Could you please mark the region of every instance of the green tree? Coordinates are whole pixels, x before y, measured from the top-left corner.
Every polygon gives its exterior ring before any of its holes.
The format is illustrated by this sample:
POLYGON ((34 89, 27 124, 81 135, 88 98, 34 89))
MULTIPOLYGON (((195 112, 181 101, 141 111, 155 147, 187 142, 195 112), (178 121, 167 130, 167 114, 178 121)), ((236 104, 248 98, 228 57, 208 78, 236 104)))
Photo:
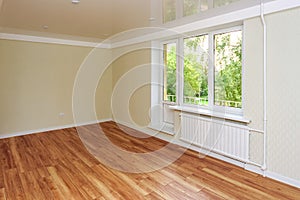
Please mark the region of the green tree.
POLYGON ((176 53, 176 46, 174 45, 175 46, 171 46, 170 50, 168 51, 166 56, 168 57, 166 58, 167 64, 167 71, 166 69, 167 75, 167 95, 176 95, 176 68, 177 64, 176 53))
MULTIPOLYGON (((234 36, 229 33, 227 34, 221 34, 216 36, 215 39, 216 52, 215 59, 215 101, 224 100, 228 101, 241 102, 242 98, 242 46, 241 31, 240 35, 234 36), (232 37, 238 37, 236 44, 231 44, 232 37)), ((241 106, 239 103, 239 107, 241 106)))
POLYGON ((167 22, 172 21, 176 19, 176 0, 164 0, 164 14, 163 12, 164 16, 164 22, 167 22))
POLYGON ((208 98, 208 59, 207 50, 203 48, 205 42, 207 42, 207 35, 205 36, 201 36, 185 39, 184 44, 185 47, 184 52, 184 96, 195 97, 208 98))
POLYGON ((199 13, 200 7, 200 1, 198 0, 185 0, 183 1, 184 5, 184 16, 188 16, 193 15, 199 13))

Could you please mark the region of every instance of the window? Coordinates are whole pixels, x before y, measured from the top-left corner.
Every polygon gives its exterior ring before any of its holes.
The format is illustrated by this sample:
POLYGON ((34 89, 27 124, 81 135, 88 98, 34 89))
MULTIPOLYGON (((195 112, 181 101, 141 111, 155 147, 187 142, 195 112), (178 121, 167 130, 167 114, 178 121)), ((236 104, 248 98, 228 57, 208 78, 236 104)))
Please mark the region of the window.
POLYGON ((163 110, 163 116, 162 120, 165 125, 170 126, 170 130, 172 130, 172 127, 174 123, 174 118, 173 111, 168 107, 177 103, 177 83, 178 85, 177 76, 177 43, 176 41, 174 42, 168 42, 163 44, 163 57, 162 55, 163 61, 163 106, 162 104, 163 110))
POLYGON ((163 0, 163 23, 164 23, 175 20, 176 18, 176 1, 178 0, 163 0))
POLYGON ((201 36, 193 37, 184 39, 184 88, 183 103, 188 104, 204 105, 208 105, 208 64, 209 60, 208 55, 208 35, 201 36))
POLYGON ((214 104, 220 106, 225 106, 237 108, 242 108, 242 32, 240 31, 233 32, 217 34, 214 37, 214 61, 215 65, 214 70, 214 104))
POLYGON ((214 0, 213 2, 213 6, 214 8, 228 5, 229 4, 240 0, 214 0))
POLYGON ((172 102, 182 106, 200 106, 206 109, 214 109, 220 107, 229 109, 234 113, 241 113, 242 103, 242 32, 241 27, 236 27, 229 30, 220 31, 191 37, 177 39, 179 49, 177 49, 176 42, 172 43, 166 43, 163 45, 164 53, 163 57, 164 67, 164 102, 172 102), (177 63, 177 59, 176 52, 183 52, 183 58, 181 62, 177 63))
POLYGON ((238 0, 163 0, 163 6, 162 4, 163 10, 162 8, 163 23, 166 23, 184 17, 193 15, 198 14, 209 9, 212 9, 217 7, 226 6, 234 2, 240 1, 238 0))
POLYGON ((208 0, 201 0, 203 1, 197 0, 183 0, 183 17, 193 15, 199 13, 200 11, 204 11, 208 9, 208 0))
POLYGON ((176 102, 176 88, 177 80, 176 82, 177 70, 177 56, 176 43, 168 43, 163 45, 163 49, 164 75, 164 84, 163 97, 165 102, 176 102))
POLYGON ((183 16, 187 16, 199 13, 200 7, 200 1, 198 0, 184 0, 183 3, 183 7, 184 13, 183 11, 183 16))

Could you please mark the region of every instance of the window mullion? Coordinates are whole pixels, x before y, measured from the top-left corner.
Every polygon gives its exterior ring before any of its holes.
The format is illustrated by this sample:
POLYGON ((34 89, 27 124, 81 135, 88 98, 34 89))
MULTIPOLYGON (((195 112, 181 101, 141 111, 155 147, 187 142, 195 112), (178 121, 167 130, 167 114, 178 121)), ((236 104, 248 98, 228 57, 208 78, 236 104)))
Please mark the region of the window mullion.
POLYGON ((214 104, 214 59, 214 36, 213 34, 209 34, 209 64, 208 81, 208 104, 210 108, 213 108, 214 104))
POLYGON ((184 59, 183 55, 184 53, 184 49, 183 38, 179 38, 178 41, 177 61, 177 104, 179 105, 183 105, 183 97, 184 79, 184 59))
POLYGON ((213 1, 215 0, 208 0, 208 9, 212 9, 214 6, 214 2, 213 1))

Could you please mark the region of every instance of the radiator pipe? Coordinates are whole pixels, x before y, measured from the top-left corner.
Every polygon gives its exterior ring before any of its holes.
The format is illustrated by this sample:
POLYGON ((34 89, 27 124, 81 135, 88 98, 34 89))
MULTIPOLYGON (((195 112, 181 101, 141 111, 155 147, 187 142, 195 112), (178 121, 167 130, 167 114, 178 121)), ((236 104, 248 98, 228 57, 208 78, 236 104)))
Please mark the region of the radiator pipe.
POLYGON ((260 13, 261 21, 263 25, 263 80, 264 84, 263 88, 264 92, 263 97, 263 102, 264 122, 263 126, 264 138, 264 143, 263 150, 264 148, 263 159, 262 170, 264 171, 263 175, 265 176, 265 172, 267 169, 267 28, 265 20, 264 11, 264 4, 263 0, 260 0, 260 13))
POLYGON ((263 176, 265 177, 266 176, 267 164, 267 28, 265 20, 264 11, 264 4, 263 0, 260 0, 260 16, 263 27, 263 130, 251 129, 248 130, 251 132, 263 133, 263 163, 261 164, 255 163, 257 162, 250 161, 250 157, 248 160, 246 164, 249 164, 260 167, 263 172, 263 176))

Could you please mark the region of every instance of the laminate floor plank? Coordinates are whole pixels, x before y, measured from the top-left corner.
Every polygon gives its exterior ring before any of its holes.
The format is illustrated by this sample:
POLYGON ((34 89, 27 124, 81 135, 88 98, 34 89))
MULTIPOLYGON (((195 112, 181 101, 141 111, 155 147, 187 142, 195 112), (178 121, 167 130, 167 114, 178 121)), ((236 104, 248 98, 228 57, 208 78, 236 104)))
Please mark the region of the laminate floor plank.
POLYGON ((15 167, 14 169, 10 169, 5 171, 4 174, 5 189, 6 193, 6 197, 7 199, 16 200, 24 200, 25 198, 25 193, 23 189, 22 184, 20 179, 20 175, 17 169, 15 167))
POLYGON ((6 197, 5 188, 1 188, 0 191, 0 200, 6 200, 6 197))
POLYGON ((4 199, 13 200, 19 199, 58 200, 72 199, 77 200, 85 199, 90 200, 128 200, 151 199, 160 200, 164 199, 171 200, 202 200, 211 199, 215 200, 234 199, 241 200, 264 199, 296 200, 300 198, 300 189, 266 178, 236 166, 190 150, 185 150, 181 147, 144 134, 128 127, 111 122, 85 126, 77 128, 72 128, 4 139, 0 139, 0 200, 4 199), (150 173, 149 169, 156 169, 150 173), (181 155, 175 159, 177 154, 181 155), (116 153, 116 149, 121 152, 116 153), (176 161, 171 162, 172 158, 176 161), (163 167, 159 167, 161 163, 163 167))
POLYGON ((45 199, 47 198, 44 194, 38 182, 39 178, 37 180, 32 171, 28 171, 28 172, 20 174, 20 178, 22 185, 23 190, 27 192, 24 192, 25 196, 25 198, 29 200, 32 199, 37 200, 41 199, 45 199))

